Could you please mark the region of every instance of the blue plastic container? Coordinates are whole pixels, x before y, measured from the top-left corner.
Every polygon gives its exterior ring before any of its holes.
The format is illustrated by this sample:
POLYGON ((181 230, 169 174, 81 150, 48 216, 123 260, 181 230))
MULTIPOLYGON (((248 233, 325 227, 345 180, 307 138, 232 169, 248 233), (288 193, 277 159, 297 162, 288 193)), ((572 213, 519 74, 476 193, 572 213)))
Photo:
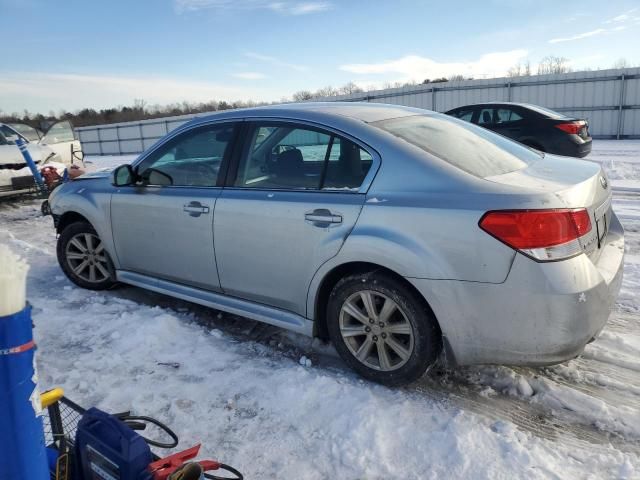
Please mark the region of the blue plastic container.
POLYGON ((117 418, 98 409, 92 407, 84 414, 77 427, 76 442, 76 456, 83 479, 110 480, 151 480, 152 476, 148 470, 148 466, 153 462, 153 457, 148 445, 143 438, 117 418))
POLYGON ((0 317, 0 479, 16 479, 45 480, 49 479, 49 474, 43 429, 43 422, 40 413, 40 402, 34 366, 34 346, 32 332, 31 307, 27 307, 14 315, 0 317))

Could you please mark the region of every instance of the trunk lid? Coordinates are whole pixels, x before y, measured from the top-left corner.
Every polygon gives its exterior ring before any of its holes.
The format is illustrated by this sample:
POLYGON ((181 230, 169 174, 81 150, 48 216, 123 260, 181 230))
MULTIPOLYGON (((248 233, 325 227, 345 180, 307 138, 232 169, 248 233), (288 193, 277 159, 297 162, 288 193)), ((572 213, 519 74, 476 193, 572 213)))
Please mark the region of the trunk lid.
MULTIPOLYGON (((590 232, 579 239, 585 253, 595 261, 599 255, 600 249, 608 231, 611 218, 611 200, 612 194, 610 185, 606 175, 598 163, 564 157, 548 155, 522 169, 508 173, 484 178, 490 181, 511 186, 519 187, 527 191, 547 194, 551 194, 560 199, 566 208, 576 209, 587 208, 590 217, 592 228, 590 232)), ((546 207, 541 204, 541 209, 546 207)))

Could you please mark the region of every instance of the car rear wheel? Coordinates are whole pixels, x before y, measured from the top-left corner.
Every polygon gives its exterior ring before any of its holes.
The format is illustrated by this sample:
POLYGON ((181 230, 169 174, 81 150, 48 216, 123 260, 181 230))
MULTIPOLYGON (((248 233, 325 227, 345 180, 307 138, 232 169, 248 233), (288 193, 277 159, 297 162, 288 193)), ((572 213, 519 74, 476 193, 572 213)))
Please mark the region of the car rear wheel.
POLYGON ((110 288, 115 285, 113 264, 101 240, 92 226, 84 222, 76 222, 64 228, 58 240, 57 247, 57 255, 59 264, 68 278, 77 285, 84 288, 94 290, 102 290, 110 288))
POLYGON ((372 272, 348 276, 339 281, 334 288, 329 299, 327 326, 333 344, 345 362, 364 377, 370 380, 391 386, 409 383, 418 379, 434 364, 441 350, 441 334, 435 317, 423 300, 409 288, 391 276, 381 273, 372 272))

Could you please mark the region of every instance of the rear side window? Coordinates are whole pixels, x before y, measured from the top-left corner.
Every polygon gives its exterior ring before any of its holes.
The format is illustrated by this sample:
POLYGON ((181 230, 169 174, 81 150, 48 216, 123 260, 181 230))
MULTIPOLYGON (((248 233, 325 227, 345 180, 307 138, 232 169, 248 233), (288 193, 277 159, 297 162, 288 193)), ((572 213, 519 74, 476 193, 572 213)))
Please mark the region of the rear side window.
POLYGON ((563 114, 537 105, 525 104, 526 108, 533 111, 543 115, 546 117, 554 119, 567 119, 571 118, 563 114))
POLYGON ((492 108, 484 108, 480 110, 480 111, 477 122, 480 125, 486 125, 494 123, 494 109, 492 108))
POLYGON ((415 115, 370 123, 408 142, 466 172, 482 178, 502 174, 521 169, 541 158, 542 154, 535 152, 520 144, 488 130, 444 115, 415 115))
POLYGON ((349 140, 331 133, 307 127, 288 124, 255 125, 251 136, 251 140, 241 159, 234 185, 238 187, 270 189, 320 190, 359 190, 372 164, 372 157, 363 149, 349 140))
POLYGON ((512 110, 504 108, 496 109, 496 123, 500 124, 509 123, 515 122, 521 120, 522 118, 519 114, 512 110))
POLYGON ((452 115, 455 117, 468 122, 471 122, 473 115, 474 111, 471 109, 464 109, 456 112, 452 115))

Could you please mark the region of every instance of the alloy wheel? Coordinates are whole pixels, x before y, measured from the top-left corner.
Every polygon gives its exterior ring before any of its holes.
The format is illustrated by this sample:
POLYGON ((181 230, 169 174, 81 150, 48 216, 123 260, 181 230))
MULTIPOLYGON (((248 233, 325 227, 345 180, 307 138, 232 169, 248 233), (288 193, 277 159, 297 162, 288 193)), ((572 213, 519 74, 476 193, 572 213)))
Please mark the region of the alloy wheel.
POLYGON ((368 367, 382 371, 391 371, 402 367, 410 358, 414 348, 414 334, 413 327, 400 307, 396 302, 382 293, 370 290, 361 290, 348 297, 341 307, 339 319, 339 328, 344 342, 354 357, 368 367))
POLYGON ((86 282, 95 283, 100 283, 110 278, 109 265, 107 256, 102 241, 95 235, 91 233, 78 233, 70 239, 66 246, 65 255, 68 266, 75 275, 86 282))

